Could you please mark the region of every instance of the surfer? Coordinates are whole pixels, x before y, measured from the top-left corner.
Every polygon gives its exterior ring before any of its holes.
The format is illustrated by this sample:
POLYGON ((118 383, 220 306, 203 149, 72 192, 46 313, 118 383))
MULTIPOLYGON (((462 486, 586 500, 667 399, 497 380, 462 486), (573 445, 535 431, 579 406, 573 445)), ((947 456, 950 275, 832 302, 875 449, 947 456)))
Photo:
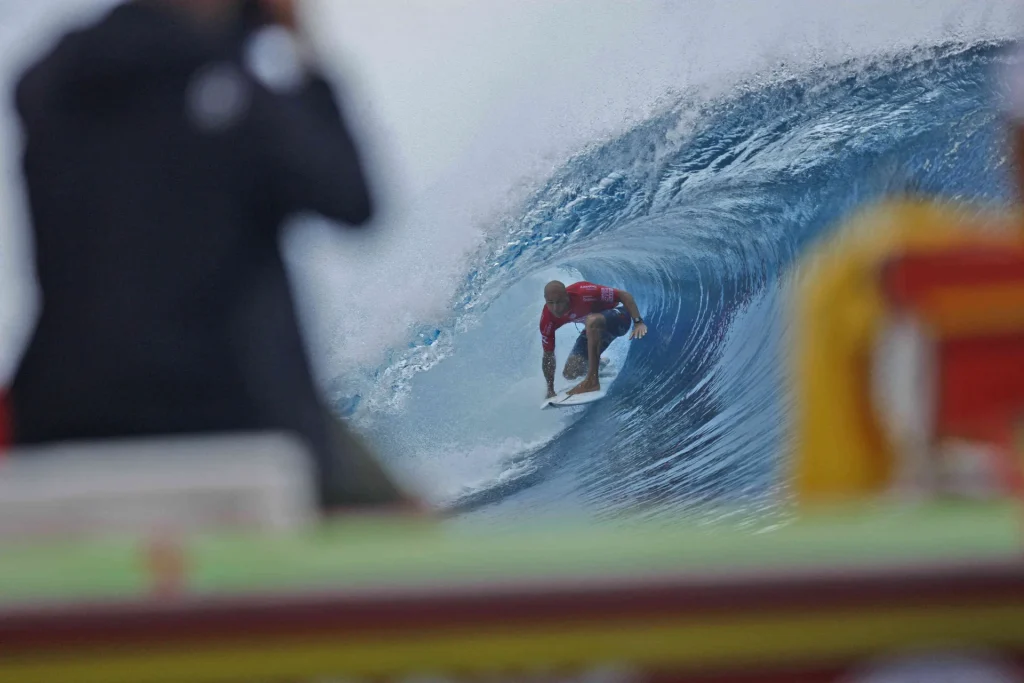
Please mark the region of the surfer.
POLYGON ((571 395, 601 390, 598 375, 600 356, 617 337, 623 336, 633 327, 630 339, 641 339, 648 331, 640 315, 634 297, 627 291, 583 281, 566 286, 561 281, 551 281, 544 288, 545 303, 540 320, 543 355, 542 367, 547 384, 547 398, 554 398, 555 346, 555 331, 567 322, 584 322, 585 326, 576 341, 563 370, 563 376, 570 380, 586 375, 583 381, 567 392, 571 395))

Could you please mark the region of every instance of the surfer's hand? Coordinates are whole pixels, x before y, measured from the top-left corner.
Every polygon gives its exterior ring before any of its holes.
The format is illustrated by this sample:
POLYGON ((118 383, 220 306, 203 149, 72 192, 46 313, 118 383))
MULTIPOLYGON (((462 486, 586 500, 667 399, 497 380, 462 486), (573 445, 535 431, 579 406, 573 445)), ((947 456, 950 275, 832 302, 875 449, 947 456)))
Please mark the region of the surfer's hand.
POLYGON ((639 339, 646 335, 647 331, 647 326, 643 323, 637 323, 634 327, 629 338, 634 339, 639 339))

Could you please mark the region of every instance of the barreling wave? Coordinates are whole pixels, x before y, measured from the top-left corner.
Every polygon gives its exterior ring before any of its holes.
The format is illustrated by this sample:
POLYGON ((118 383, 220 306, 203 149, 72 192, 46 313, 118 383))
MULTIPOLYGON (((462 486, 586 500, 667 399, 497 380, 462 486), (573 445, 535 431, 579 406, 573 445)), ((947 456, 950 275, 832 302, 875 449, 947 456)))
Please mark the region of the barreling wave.
POLYGON ((639 506, 661 511, 720 499, 769 500, 776 488, 788 402, 783 373, 787 362, 786 283, 799 253, 856 207, 896 191, 1000 202, 1007 193, 995 71, 1005 57, 1002 43, 952 44, 790 75, 779 73, 745 83, 725 98, 701 103, 686 97, 615 139, 596 143, 570 160, 494 236, 469 270, 448 322, 421 330, 408 348, 393 350, 385 364, 345 378, 347 411, 416 472, 432 471, 438 499, 461 510, 499 504, 535 507, 571 500, 608 514, 639 506), (643 341, 614 343, 622 371, 604 400, 570 411, 537 411, 543 388, 537 327, 543 281, 560 274, 625 288, 635 295, 651 331, 643 341))

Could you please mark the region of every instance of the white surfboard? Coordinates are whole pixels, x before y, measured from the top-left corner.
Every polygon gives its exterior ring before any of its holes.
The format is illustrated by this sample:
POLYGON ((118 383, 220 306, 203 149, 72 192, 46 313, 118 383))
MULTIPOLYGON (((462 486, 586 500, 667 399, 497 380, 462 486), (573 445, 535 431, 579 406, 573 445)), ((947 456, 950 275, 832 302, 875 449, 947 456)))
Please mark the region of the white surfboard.
POLYGON ((603 358, 599 370, 600 390, 570 396, 567 392, 577 385, 582 379, 575 380, 566 388, 558 392, 555 397, 544 400, 541 405, 541 409, 576 406, 593 402, 599 400, 605 396, 612 382, 619 372, 616 366, 603 358))

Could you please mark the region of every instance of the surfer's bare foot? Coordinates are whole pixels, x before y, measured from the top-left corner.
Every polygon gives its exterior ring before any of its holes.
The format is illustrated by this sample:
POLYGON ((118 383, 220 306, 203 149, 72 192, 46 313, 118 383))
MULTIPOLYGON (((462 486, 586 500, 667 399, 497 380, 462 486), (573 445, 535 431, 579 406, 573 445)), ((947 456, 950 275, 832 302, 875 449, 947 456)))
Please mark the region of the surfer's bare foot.
POLYGON ((593 392, 601 390, 599 381, 596 377, 586 379, 568 392, 569 395, 575 395, 583 393, 593 392))
POLYGON ((546 399, 550 399, 555 397, 557 396, 557 392, 552 388, 548 388, 547 392, 546 399))

